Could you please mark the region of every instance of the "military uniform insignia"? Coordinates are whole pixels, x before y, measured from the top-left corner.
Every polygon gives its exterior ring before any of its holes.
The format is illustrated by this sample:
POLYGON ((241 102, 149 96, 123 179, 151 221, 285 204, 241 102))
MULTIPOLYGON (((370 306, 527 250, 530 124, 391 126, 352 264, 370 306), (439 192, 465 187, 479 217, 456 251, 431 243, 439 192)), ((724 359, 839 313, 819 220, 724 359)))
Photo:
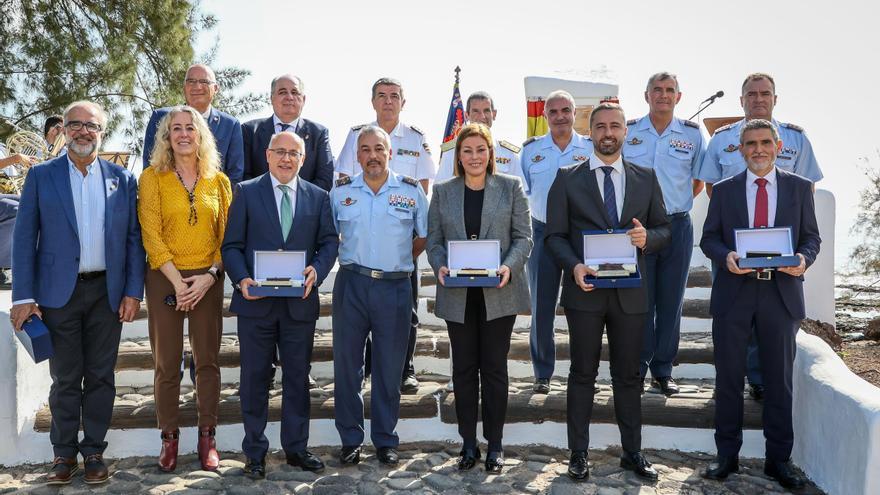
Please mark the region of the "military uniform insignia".
POLYGON ((726 148, 723 149, 723 151, 730 153, 739 150, 739 147, 733 144, 729 144, 726 148))
POLYGON ((431 154, 431 151, 427 142, 423 142, 422 145, 426 153, 431 154))
POLYGON ((342 186, 350 184, 352 180, 351 176, 348 176, 340 178, 339 179, 335 181, 335 185, 338 186, 342 186))
POLYGON ((416 206, 416 202, 413 198, 407 197, 400 195, 389 195, 389 205, 393 206, 396 210, 401 211, 408 211, 416 206))
POLYGON ((540 137, 538 136, 533 136, 524 141, 523 143, 523 147, 524 147, 535 141, 540 137))
POLYGON ((543 160, 545 157, 539 154, 532 157, 531 160, 532 163, 537 163, 543 160))
POLYGON ((574 155, 572 159, 576 161, 574 162, 583 162, 587 160, 587 157, 584 155, 574 155))
POLYGON ((366 124, 360 124, 362 125, 357 125, 352 127, 351 130, 352 132, 356 132, 360 130, 365 127, 366 127, 366 124))
POLYGON ((411 156, 416 157, 416 158, 420 156, 420 152, 416 151, 409 150, 403 149, 398 149, 396 154, 402 156, 411 156))
POLYGON ((795 159, 795 155, 799 152, 796 148, 783 147, 777 156, 777 159, 787 160, 791 160, 795 159))
POLYGON ((632 145, 638 145, 643 143, 643 141, 634 136, 631 140, 627 142, 627 144, 632 145))
POLYGON ((420 135, 424 135, 424 132, 418 128, 414 126, 410 125, 409 127, 415 132, 420 135))
POLYGON ((626 125, 629 126, 633 125, 637 123, 639 119, 631 119, 626 121, 626 125))
POLYGON ((715 134, 731 129, 737 124, 735 123, 731 123, 716 129, 715 134))
POLYGON ((690 142, 679 140, 670 140, 669 145, 674 151, 682 153, 688 153, 694 149, 694 145, 690 142))
POLYGON ((518 153, 521 151, 521 147, 519 147, 509 142, 502 140, 498 140, 498 144, 502 147, 509 150, 514 153, 518 153))
POLYGON ((446 152, 454 149, 456 145, 456 141, 453 139, 442 144, 441 147, 441 153, 445 153, 446 152))
POLYGON ((419 184, 418 180, 408 176, 401 176, 401 180, 405 183, 414 186, 418 187, 420 185, 419 184))
POLYGON ((684 120, 683 118, 682 123, 686 126, 694 128, 699 129, 699 124, 695 122, 688 120, 684 120))
POLYGON ((501 157, 496 157, 496 163, 501 164, 508 164, 511 160, 512 159, 501 157))
POLYGON ((781 123, 780 125, 783 127, 799 132, 803 133, 804 132, 803 128, 794 124, 788 123, 781 123))
POLYGON ((346 206, 350 206, 356 203, 358 201, 356 200, 355 200, 350 197, 346 197, 345 200, 341 201, 340 202, 341 205, 346 206))

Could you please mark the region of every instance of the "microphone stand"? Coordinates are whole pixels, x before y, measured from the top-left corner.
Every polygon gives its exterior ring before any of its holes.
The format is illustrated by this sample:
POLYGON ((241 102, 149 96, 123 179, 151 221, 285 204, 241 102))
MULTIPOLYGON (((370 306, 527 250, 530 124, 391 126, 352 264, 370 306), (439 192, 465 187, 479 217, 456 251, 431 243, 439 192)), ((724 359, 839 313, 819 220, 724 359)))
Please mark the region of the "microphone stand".
POLYGON ((704 101, 705 105, 704 106, 701 102, 701 106, 695 114, 691 116, 688 120, 692 120, 693 119, 713 104, 717 99, 717 97, 713 97, 707 102, 704 101))

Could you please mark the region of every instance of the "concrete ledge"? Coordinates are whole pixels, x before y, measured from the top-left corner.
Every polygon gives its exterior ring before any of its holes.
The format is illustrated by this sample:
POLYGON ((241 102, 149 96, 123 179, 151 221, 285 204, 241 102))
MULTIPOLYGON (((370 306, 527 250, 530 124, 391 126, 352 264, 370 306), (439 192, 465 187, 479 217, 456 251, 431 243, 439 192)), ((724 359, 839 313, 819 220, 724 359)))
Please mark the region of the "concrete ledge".
POLYGON ((793 414, 795 441, 792 457, 795 463, 821 488, 831 494, 880 494, 880 389, 854 374, 827 344, 819 338, 800 331, 797 336, 797 355, 794 366, 794 384, 793 414))

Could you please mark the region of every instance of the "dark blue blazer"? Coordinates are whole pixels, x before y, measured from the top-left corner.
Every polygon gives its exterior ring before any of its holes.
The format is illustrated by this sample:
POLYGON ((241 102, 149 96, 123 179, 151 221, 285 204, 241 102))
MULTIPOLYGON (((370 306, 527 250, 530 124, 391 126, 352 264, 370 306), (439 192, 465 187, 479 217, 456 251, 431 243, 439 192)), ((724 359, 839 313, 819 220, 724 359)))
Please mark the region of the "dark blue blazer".
MULTIPOLYGON (((713 189, 700 246, 703 251, 718 267, 711 291, 710 311, 714 318, 726 314, 746 277, 730 273, 726 267, 726 259, 729 252, 736 250, 734 233, 735 229, 749 228, 748 211, 746 197, 746 170, 730 179, 716 183, 713 189)), ((793 244, 796 253, 803 254, 807 268, 814 262, 819 252, 821 241, 815 213, 812 182, 800 176, 784 171, 777 167, 777 204, 774 225, 778 227, 791 227, 793 244)), ((803 291, 803 277, 794 277, 776 270, 771 281, 765 282, 776 286, 790 316, 797 320, 805 318, 805 307, 803 291)))
MULTIPOLYGON (((334 264, 338 254, 339 240, 332 217, 328 193, 314 185, 299 179, 296 193, 293 226, 286 240, 282 239, 281 227, 270 176, 268 172, 256 178, 239 183, 234 188, 234 196, 230 207, 225 235, 221 250, 225 270, 234 284, 238 284, 242 279, 253 276, 254 250, 306 250, 306 264, 315 267, 317 277, 316 284, 308 298, 286 298, 288 309, 292 318, 301 321, 315 321, 319 316, 319 300, 317 287, 324 281, 334 264)), ((270 312, 275 298, 266 298, 254 301, 245 300, 237 289, 230 304, 230 311, 245 317, 264 317, 270 312)))
MULTIPOLYGON (((208 120, 208 124, 216 141, 217 149, 221 157, 221 163, 223 170, 233 185, 242 180, 244 169, 243 147, 241 125, 237 118, 212 107, 208 120)), ((148 168, 155 141, 155 136, 158 125, 162 118, 170 111, 171 107, 164 107, 154 111, 147 126, 144 142, 143 161, 143 168, 148 168)))
MULTIPOLYGON (((13 300, 34 299, 39 305, 51 308, 59 308, 67 304, 73 292, 79 267, 80 245, 70 182, 68 157, 64 155, 33 167, 28 173, 21 197, 13 238, 13 300)), ((112 310, 117 311, 123 295, 143 299, 145 264, 145 258, 137 212, 137 181, 131 173, 118 165, 99 159, 105 185, 105 202, 104 240, 108 297, 112 310)))
MULTIPOLYGON (((329 142, 329 132, 327 128, 310 120, 302 118, 295 132, 304 140, 306 157, 300 168, 299 177, 327 191, 331 190, 333 179, 333 157, 329 142)), ((244 149, 244 180, 250 179, 268 172, 268 167, 265 151, 268 147, 271 137, 275 132, 273 117, 249 121, 242 126, 244 149)))

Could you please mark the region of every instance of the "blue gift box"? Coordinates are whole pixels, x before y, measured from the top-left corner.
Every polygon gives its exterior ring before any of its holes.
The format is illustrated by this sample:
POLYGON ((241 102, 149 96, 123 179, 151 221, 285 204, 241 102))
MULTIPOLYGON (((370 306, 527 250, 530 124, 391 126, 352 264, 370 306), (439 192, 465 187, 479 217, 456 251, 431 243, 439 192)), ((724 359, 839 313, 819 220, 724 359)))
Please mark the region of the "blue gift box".
POLYGON ((444 279, 444 286, 449 288, 476 287, 495 288, 501 283, 501 277, 495 275, 500 266, 500 240, 473 240, 455 240, 447 241, 447 251, 448 267, 452 273, 444 279), (457 271, 466 269, 487 270, 488 276, 455 275, 457 271))
POLYGON ((304 279, 302 273, 305 269, 306 251, 290 251, 278 250, 276 251, 254 251, 254 280, 261 285, 249 287, 248 291, 250 295, 266 297, 301 297, 305 294, 304 279), (265 285, 268 278, 279 278, 292 280, 293 286, 277 286, 265 285))
POLYGON ((771 228, 735 229, 736 252, 740 257, 738 267, 745 269, 765 269, 796 266, 800 266, 800 258, 794 254, 791 227, 775 227, 771 228), (779 255, 763 256, 756 256, 755 253, 779 253, 779 255))
POLYGON ((27 351, 36 364, 53 356, 53 348, 50 333, 46 326, 38 316, 33 315, 26 320, 22 326, 22 330, 14 333, 22 345, 27 351))
POLYGON ((628 276, 612 277, 598 277, 587 275, 584 280, 597 289, 636 288, 641 286, 641 278, 639 269, 637 248, 633 245, 625 230, 607 229, 609 230, 592 230, 582 231, 583 241, 584 264, 591 268, 604 264, 634 265, 635 271, 628 276))

